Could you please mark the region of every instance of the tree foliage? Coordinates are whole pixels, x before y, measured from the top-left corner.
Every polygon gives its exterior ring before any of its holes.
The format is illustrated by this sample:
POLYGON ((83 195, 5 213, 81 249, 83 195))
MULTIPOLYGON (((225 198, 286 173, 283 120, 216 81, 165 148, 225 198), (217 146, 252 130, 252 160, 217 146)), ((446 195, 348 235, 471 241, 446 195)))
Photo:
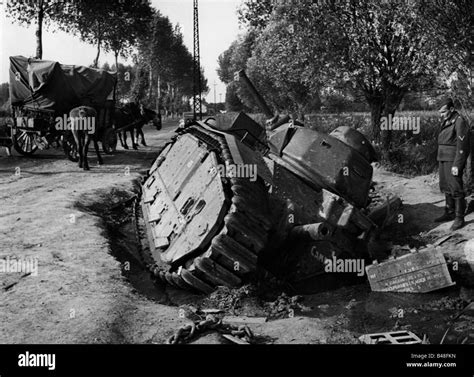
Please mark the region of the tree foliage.
POLYGON ((270 20, 270 17, 275 7, 275 0, 258 0, 260 1, 247 0, 242 3, 238 10, 238 18, 240 23, 250 28, 259 30, 263 30, 268 24, 270 20))
POLYGON ((9 83, 7 82, 0 84, 0 106, 1 106, 9 100, 9 83))
POLYGON ((66 16, 71 7, 71 2, 56 2, 45 0, 37 0, 35 1, 8 1, 6 15, 21 25, 29 26, 33 23, 37 24, 35 33, 36 39, 36 51, 34 56, 39 59, 42 59, 43 53, 42 34, 43 30, 43 26, 49 26, 52 22, 66 29, 69 22, 69 17, 66 16))
MULTIPOLYGON (((162 109, 167 112, 172 113, 189 109, 188 99, 193 96, 193 57, 184 44, 182 32, 178 25, 174 26, 168 18, 156 10, 151 21, 148 25, 149 32, 141 36, 138 41, 138 52, 135 57, 137 73, 133 86, 135 93, 151 106, 162 109)), ((203 93, 208 91, 208 84, 203 72, 201 72, 203 93)))
MULTIPOLYGON (((247 68, 249 74, 266 93, 271 93, 270 102, 278 109, 284 108, 290 111, 317 110, 321 98, 331 98, 338 101, 344 98, 364 99, 371 109, 373 137, 379 138, 380 134, 379 122, 381 117, 395 112, 406 94, 423 88, 433 83, 443 70, 453 73, 455 66, 443 63, 447 60, 472 61, 472 19, 472 0, 436 0, 432 2, 421 0, 401 3, 392 1, 358 0, 335 2, 293 2, 289 3, 269 1, 257 2, 246 0, 239 11, 239 18, 249 33, 256 33, 251 49, 241 58, 242 39, 235 41, 219 58, 219 77, 226 83, 230 82, 236 61, 245 62, 240 68, 247 68), (427 17, 427 9, 431 11, 432 17, 427 17)), ((390 143, 390 133, 382 135, 387 147, 390 143)), ((247 99, 237 89, 238 96, 244 103, 247 99)))
POLYGON ((438 42, 438 48, 444 50, 439 62, 443 65, 443 70, 444 78, 448 86, 449 94, 460 103, 466 117, 469 117, 469 113, 466 109, 474 105, 474 98, 473 94, 474 88, 474 36, 473 32, 474 28, 474 3, 470 0, 433 0, 420 2, 420 11, 427 16, 423 19, 425 28, 435 37, 438 42))

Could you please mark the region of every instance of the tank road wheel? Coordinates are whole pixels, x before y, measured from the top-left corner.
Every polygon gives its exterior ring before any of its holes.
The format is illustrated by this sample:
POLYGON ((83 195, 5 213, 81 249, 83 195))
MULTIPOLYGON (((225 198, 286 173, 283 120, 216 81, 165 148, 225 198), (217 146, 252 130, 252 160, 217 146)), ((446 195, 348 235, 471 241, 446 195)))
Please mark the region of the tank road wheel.
POLYGON ((71 162, 78 162, 79 160, 79 154, 77 150, 77 148, 72 132, 68 131, 64 136, 63 141, 63 149, 65 154, 71 162))
POLYGON ((115 130, 109 127, 104 130, 102 138, 102 148, 104 153, 107 154, 112 154, 116 151, 117 141, 117 136, 115 130))
POLYGON ((32 132, 20 129, 19 128, 13 136, 13 145, 16 151, 22 155, 26 156, 30 156, 34 154, 38 148, 36 144, 36 139, 37 135, 36 132, 32 132))
POLYGON ((245 178, 225 178, 218 175, 207 175, 218 165, 235 164, 225 138, 197 126, 190 126, 160 154, 150 170, 150 175, 143 185, 143 194, 140 212, 143 216, 142 227, 137 234, 147 234, 150 247, 143 250, 144 257, 150 270, 165 283, 184 289, 191 289, 209 295, 217 286, 237 287, 256 276, 259 254, 268 246, 268 235, 271 225, 267 188, 262 180, 251 181, 245 178), (181 223, 174 218, 185 216, 185 222, 181 223))

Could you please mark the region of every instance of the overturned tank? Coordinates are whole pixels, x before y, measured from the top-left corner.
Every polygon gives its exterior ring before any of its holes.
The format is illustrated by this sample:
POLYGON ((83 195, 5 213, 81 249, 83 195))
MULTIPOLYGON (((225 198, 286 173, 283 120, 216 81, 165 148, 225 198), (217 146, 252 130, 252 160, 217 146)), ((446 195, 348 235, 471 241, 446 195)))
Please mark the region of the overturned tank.
POLYGON ((242 70, 238 76, 250 89, 266 115, 272 119, 264 128, 242 112, 231 123, 212 118, 194 122, 180 130, 154 161, 143 184, 140 210, 142 216, 141 227, 148 241, 144 251, 147 267, 158 277, 176 287, 208 293, 221 285, 232 287, 238 286, 262 273, 290 282, 293 286, 316 281, 325 273, 324 262, 333 258, 367 258, 367 239, 377 226, 368 215, 369 194, 373 172, 371 163, 377 159, 372 145, 361 133, 349 127, 339 127, 328 135, 305 127, 295 119, 274 117, 268 106, 242 70))

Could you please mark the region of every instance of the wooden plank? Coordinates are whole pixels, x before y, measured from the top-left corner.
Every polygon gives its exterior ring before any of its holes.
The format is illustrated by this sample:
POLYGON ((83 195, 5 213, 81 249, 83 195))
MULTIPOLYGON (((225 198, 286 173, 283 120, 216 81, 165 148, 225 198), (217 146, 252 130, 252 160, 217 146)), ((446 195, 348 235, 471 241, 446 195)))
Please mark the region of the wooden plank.
POLYGON ((223 337, 232 342, 237 344, 246 345, 251 344, 234 336, 227 334, 222 334, 223 337))
POLYGON ((266 322, 267 318, 265 317, 257 317, 237 316, 225 316, 222 321, 226 324, 238 323, 241 324, 262 324, 266 322))
POLYGON ((412 253, 377 264, 373 264, 365 268, 372 291, 424 293, 454 285, 452 281, 442 251, 437 249, 430 249, 420 252, 412 253))
POLYGON ((436 246, 438 246, 442 244, 448 240, 453 237, 452 233, 451 235, 448 235, 444 237, 442 237, 436 241, 433 245, 436 246))

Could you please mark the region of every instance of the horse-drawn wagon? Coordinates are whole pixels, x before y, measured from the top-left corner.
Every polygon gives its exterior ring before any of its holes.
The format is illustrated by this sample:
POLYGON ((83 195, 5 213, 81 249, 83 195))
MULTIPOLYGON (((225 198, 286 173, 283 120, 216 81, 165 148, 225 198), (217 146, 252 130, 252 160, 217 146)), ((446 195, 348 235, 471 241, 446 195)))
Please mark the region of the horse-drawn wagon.
POLYGON ((10 57, 10 93, 13 119, 11 134, 13 145, 16 151, 23 155, 30 156, 38 150, 46 149, 50 146, 62 144, 65 153, 70 160, 78 161, 77 149, 70 128, 69 113, 71 109, 81 105, 91 106, 96 110, 97 116, 92 125, 105 154, 114 153, 117 143, 117 138, 113 123, 113 116, 115 105, 114 97, 115 75, 104 70, 72 65, 64 65, 57 62, 26 58, 21 56, 10 57))

